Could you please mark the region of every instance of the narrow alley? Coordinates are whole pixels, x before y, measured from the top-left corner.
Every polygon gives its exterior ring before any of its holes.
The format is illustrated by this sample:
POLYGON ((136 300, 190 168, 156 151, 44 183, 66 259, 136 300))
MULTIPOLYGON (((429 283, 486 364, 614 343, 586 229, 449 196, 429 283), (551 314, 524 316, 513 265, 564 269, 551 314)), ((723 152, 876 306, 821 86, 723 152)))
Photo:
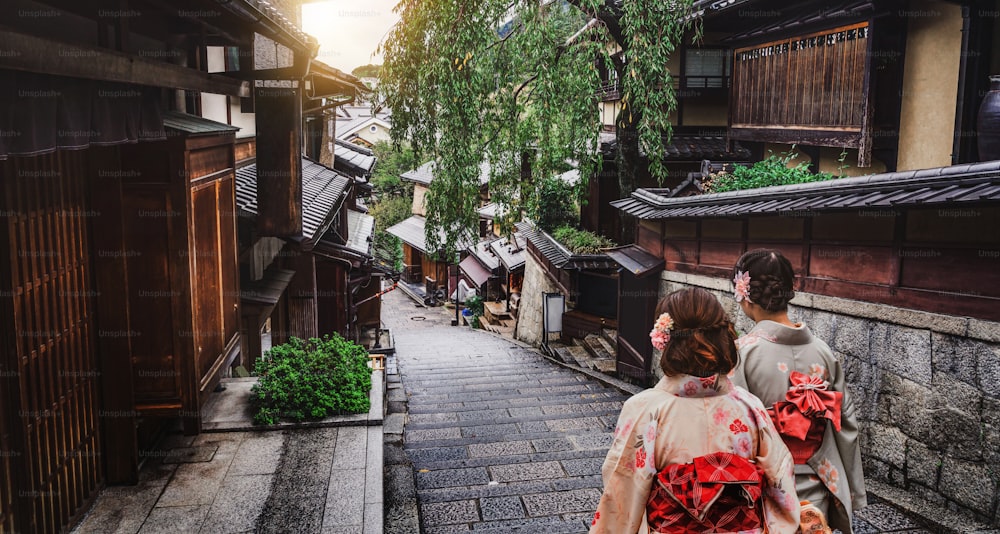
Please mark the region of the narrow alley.
MULTIPOLYGON (((602 489, 600 470, 622 402, 630 396, 580 372, 552 363, 533 348, 480 330, 450 326, 451 317, 441 308, 421 308, 399 291, 384 296, 383 319, 394 335, 399 373, 409 404, 402 445, 414 471, 422 533, 431 534, 471 531, 482 533, 538 532, 553 533, 587 532, 602 489)), ((870 506, 857 515, 855 533, 898 532, 927 533, 916 521, 870 496, 870 506)))

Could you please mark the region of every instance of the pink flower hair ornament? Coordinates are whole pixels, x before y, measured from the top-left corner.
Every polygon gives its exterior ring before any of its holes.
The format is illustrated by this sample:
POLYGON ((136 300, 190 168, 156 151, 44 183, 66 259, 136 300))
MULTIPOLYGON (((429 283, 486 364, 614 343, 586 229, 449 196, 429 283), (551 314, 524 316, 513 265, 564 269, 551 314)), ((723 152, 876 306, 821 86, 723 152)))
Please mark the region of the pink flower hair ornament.
POLYGON ((733 279, 735 300, 739 303, 745 299, 748 303, 753 301, 749 298, 750 282, 750 272, 738 271, 737 272, 733 279))
POLYGON ((658 350, 662 351, 670 340, 670 332, 674 324, 673 320, 668 313, 662 313, 654 324, 653 328, 649 334, 651 339, 652 345, 658 350))

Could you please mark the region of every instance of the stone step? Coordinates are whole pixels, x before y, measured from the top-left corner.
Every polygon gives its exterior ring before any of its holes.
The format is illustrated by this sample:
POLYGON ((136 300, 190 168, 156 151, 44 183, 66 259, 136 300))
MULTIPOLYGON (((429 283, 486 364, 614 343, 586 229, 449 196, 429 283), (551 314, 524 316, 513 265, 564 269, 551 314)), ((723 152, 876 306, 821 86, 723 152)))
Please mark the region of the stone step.
POLYGON ((560 346, 551 347, 552 353, 554 358, 565 363, 576 365, 577 363, 570 352, 570 348, 564 345, 558 345, 560 346))
POLYGON ((609 359, 613 360, 615 351, 613 347, 611 347, 603 337, 595 334, 589 334, 584 340, 584 348, 593 358, 605 360, 609 359))
POLYGON ((614 360, 595 360, 593 369, 605 374, 613 376, 617 376, 616 361, 614 360))
POLYGON ((603 338, 607 341, 612 348, 617 347, 617 341, 618 333, 616 329, 607 328, 603 328, 601 333, 603 338))
MULTIPOLYGON (((578 450, 572 448, 560 451, 536 452, 529 441, 518 441, 514 442, 497 442, 471 445, 468 450, 453 450, 437 458, 429 451, 433 449, 411 449, 425 454, 411 454, 414 468, 419 469, 436 470, 484 467, 499 465, 507 465, 534 462, 561 461, 574 472, 580 472, 580 465, 588 465, 590 473, 599 473, 607 452, 606 448, 578 450), (465 454, 472 455, 466 458, 465 454)), ((609 434, 607 441, 609 446, 613 438, 609 434)), ((567 442, 568 448, 573 446, 567 442)))
POLYGON ((462 427, 540 421, 550 423, 558 419, 571 419, 579 417, 599 417, 619 414, 623 401, 610 401, 574 404, 549 405, 526 407, 499 408, 450 412, 443 412, 428 414, 412 413, 407 428, 413 430, 456 427, 462 427))
POLYGON ((588 369, 593 358, 589 352, 587 351, 585 347, 578 345, 568 346, 567 349, 575 364, 588 369))

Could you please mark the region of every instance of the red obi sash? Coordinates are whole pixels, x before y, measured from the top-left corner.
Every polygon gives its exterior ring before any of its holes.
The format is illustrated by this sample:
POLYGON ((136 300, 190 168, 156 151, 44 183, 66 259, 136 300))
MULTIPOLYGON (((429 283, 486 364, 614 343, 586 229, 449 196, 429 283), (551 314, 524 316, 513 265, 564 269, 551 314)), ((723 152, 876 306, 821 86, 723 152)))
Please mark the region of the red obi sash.
POLYGON ((841 409, 843 392, 827 391, 829 384, 820 377, 812 376, 793 370, 789 377, 791 386, 786 394, 786 400, 777 402, 767 410, 777 430, 783 437, 792 454, 796 464, 804 464, 818 449, 822 442, 825 420, 829 420, 838 432, 841 428, 841 409))
POLYGON ((763 475, 757 466, 741 456, 730 453, 719 452, 695 458, 691 464, 670 464, 658 473, 647 503, 647 521, 650 528, 657 533, 688 533, 752 531, 762 529, 761 499, 763 475))

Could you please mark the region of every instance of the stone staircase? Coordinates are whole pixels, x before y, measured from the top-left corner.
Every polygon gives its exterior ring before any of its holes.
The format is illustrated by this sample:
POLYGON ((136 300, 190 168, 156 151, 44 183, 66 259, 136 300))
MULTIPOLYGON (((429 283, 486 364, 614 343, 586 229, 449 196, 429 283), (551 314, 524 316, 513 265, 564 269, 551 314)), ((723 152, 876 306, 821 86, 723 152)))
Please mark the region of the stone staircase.
POLYGON ((599 334, 595 333, 588 334, 584 339, 573 338, 571 346, 558 343, 550 343, 551 355, 565 363, 597 371, 612 376, 616 375, 615 361, 617 330, 604 328, 599 334))

